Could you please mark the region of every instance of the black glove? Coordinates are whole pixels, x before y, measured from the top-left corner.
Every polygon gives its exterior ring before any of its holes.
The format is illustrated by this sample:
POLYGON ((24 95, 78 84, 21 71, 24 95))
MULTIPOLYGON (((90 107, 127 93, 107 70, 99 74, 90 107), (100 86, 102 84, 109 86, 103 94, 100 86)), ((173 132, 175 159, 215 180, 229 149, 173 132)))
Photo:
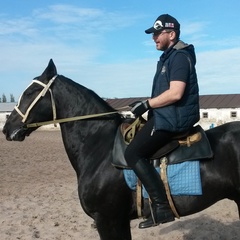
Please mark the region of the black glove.
POLYGON ((144 113, 151 108, 149 104, 148 100, 143 100, 145 101, 138 101, 131 104, 128 106, 132 107, 131 110, 132 113, 137 117, 141 116, 144 113))

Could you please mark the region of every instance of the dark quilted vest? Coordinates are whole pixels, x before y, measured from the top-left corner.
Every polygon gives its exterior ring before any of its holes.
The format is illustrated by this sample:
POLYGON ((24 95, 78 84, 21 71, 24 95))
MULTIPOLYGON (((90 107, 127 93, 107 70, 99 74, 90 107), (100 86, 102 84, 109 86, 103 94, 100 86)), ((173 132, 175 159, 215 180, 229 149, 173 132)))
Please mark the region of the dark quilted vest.
POLYGON ((181 100, 171 105, 165 107, 157 108, 152 110, 155 122, 155 130, 166 130, 172 132, 181 132, 190 129, 193 125, 199 121, 199 92, 195 67, 195 56, 194 49, 192 45, 187 45, 180 41, 178 44, 176 44, 166 56, 158 62, 157 69, 154 79, 152 93, 152 97, 156 97, 168 89, 170 85, 169 80, 169 64, 176 54, 180 52, 186 55, 190 63, 190 71, 189 78, 186 83, 186 86, 184 94, 181 100))

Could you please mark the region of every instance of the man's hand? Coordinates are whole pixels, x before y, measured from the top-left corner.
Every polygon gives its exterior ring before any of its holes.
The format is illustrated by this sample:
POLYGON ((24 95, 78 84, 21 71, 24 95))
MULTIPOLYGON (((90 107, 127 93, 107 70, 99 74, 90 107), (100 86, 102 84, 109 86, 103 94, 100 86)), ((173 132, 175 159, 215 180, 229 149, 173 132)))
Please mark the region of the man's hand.
POLYGON ((138 101, 131 104, 128 106, 132 107, 131 110, 132 113, 137 117, 141 116, 144 113, 151 108, 149 104, 148 100, 143 100, 145 101, 138 101))

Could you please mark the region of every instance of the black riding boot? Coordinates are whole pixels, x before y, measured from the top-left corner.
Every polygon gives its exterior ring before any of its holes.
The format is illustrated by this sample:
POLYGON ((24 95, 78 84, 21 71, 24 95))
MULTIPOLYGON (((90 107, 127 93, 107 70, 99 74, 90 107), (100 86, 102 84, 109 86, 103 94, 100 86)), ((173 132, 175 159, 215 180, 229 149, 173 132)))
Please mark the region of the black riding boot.
POLYGON ((174 221, 175 218, 173 213, 168 203, 164 186, 161 179, 159 175, 153 166, 148 162, 144 159, 141 159, 137 161, 137 163, 133 166, 131 166, 133 170, 141 181, 148 193, 152 203, 151 206, 152 208, 150 216, 148 217, 146 221, 142 222, 139 224, 139 228, 146 228, 154 226, 156 226, 161 223, 165 223, 167 222, 174 221))

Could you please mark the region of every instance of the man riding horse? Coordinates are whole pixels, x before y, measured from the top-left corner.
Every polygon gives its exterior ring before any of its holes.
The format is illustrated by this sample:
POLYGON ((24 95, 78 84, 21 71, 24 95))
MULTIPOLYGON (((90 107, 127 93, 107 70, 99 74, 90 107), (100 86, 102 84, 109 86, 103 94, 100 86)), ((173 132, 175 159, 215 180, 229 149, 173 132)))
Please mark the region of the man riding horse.
POLYGON ((147 220, 139 224, 139 228, 146 228, 167 222, 174 221, 175 217, 169 206, 163 184, 157 172, 147 159, 160 147, 165 145, 178 135, 188 132, 199 119, 199 91, 197 77, 195 68, 196 58, 193 45, 189 45, 179 40, 180 32, 180 24, 175 18, 167 14, 158 17, 153 26, 145 31, 147 34, 151 34, 158 50, 164 51, 159 60, 156 73, 153 81, 152 94, 151 98, 145 101, 133 103, 131 111, 138 117, 148 110, 148 121, 126 149, 125 158, 128 164, 139 178, 149 194, 151 202, 151 213, 147 220))

